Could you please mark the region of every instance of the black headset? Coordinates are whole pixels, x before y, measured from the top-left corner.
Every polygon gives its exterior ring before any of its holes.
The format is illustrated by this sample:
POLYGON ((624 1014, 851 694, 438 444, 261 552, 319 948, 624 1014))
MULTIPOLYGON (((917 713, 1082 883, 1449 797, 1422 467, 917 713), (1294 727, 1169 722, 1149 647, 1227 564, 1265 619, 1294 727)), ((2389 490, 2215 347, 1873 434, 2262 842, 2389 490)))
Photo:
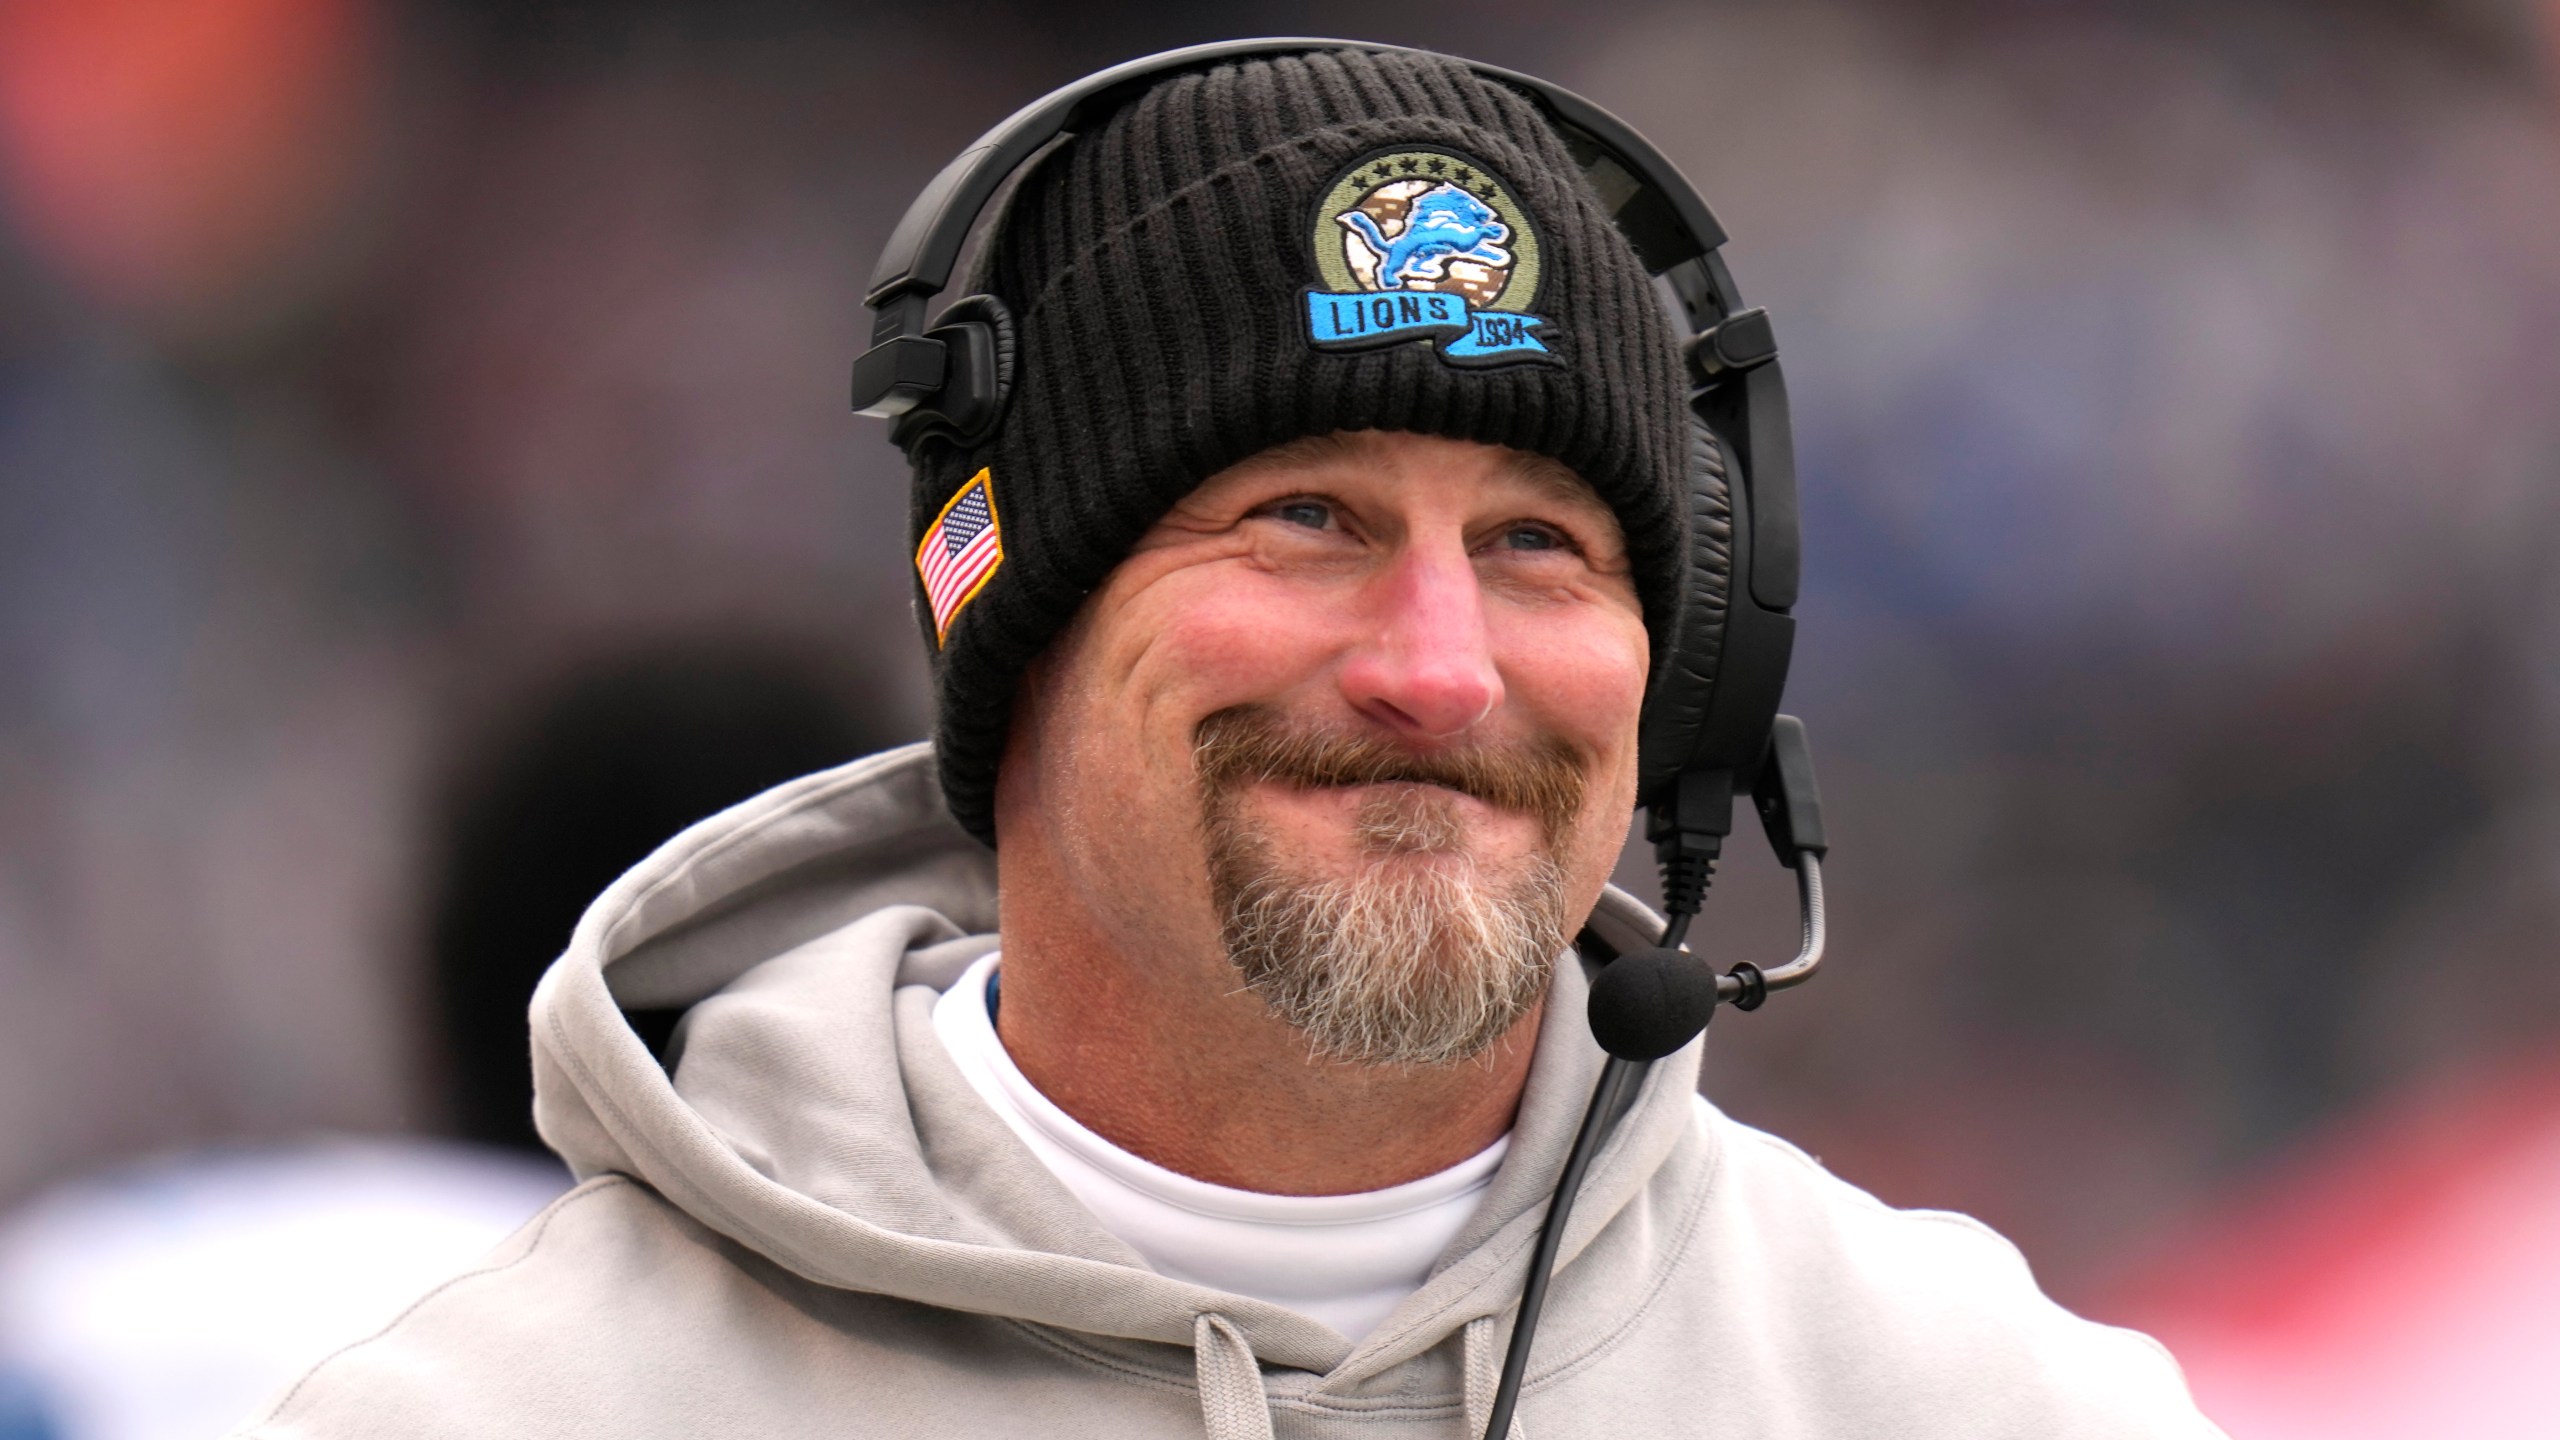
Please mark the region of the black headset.
MULTIPOLYGON (((1797 495, 1786 393, 1767 312, 1745 307, 1718 250, 1728 237, 1698 194, 1660 151, 1615 116, 1572 92, 1518 72, 1462 60, 1478 76, 1528 97, 1554 127, 1689 336, 1683 347, 1692 388, 1687 480, 1693 539, 1667 661, 1652 679, 1639 728, 1639 798, 1663 873, 1667 927, 1659 945, 1620 955, 1586 930, 1581 949, 1606 964, 1592 984, 1593 1034, 1611 1055, 1560 1179, 1532 1262, 1486 1437, 1507 1438, 1547 1280, 1582 1174, 1645 1064, 1682 1048, 1703 1030, 1719 1001, 1754 1009, 1768 992, 1807 979, 1822 958, 1825 926, 1820 860, 1827 850, 1810 756, 1801 722, 1777 713, 1791 658, 1800 569, 1797 495), (1804 941, 1793 960, 1767 971, 1745 963, 1720 976, 1680 947, 1714 870, 1737 792, 1751 794, 1779 859, 1797 872, 1804 941)), ((947 287, 966 238, 1006 180, 1045 151, 1171 74, 1242 60, 1326 50, 1417 53, 1373 42, 1273 37, 1187 47, 1127 62, 1058 89, 1007 118, 943 168, 904 214, 871 275, 872 344, 852 367, 852 408, 890 420, 901 445, 932 432, 973 440, 993 429, 1002 415, 1012 356, 1009 318, 991 296, 964 297, 928 320, 928 304, 947 287)))

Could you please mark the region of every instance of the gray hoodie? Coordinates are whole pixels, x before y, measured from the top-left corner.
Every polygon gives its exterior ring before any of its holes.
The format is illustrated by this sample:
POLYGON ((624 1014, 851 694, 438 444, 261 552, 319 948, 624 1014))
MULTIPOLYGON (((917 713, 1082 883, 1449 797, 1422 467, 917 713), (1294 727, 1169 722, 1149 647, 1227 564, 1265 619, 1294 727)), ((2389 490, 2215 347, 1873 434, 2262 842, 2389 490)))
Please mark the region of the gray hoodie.
MULTIPOLYGON (((1420 1290, 1358 1345, 1308 1315, 1157 1275, 1093 1219, 979 1099, 935 1038, 935 995, 995 943, 994 864, 942 811, 929 749, 918 745, 792 782, 685 831, 612 886, 587 913, 532 1004, 538 1124, 583 1181, 474 1269, 428 1294, 377 1335, 326 1358, 237 1434, 265 1437, 695 1437, 700 1436, 1451 1437, 1481 1433, 1530 1246, 1601 1057, 1586 1033, 1581 968, 1561 965, 1509 1153, 1475 1216, 1420 1290), (669 1071, 652 1058, 620 1010, 690 1005, 669 1071)), ((1600 1151, 1572 1217, 1514 1433, 1531 1437, 2211 1436, 2166 1352, 2142 1336, 2081 1321, 2041 1296, 2016 1250, 1965 1217, 1891 1209, 1696 1099, 1698 1046, 1656 1065, 1600 1151)), ((1657 922, 1613 890, 1593 922, 1619 946, 1640 944, 1657 922)))

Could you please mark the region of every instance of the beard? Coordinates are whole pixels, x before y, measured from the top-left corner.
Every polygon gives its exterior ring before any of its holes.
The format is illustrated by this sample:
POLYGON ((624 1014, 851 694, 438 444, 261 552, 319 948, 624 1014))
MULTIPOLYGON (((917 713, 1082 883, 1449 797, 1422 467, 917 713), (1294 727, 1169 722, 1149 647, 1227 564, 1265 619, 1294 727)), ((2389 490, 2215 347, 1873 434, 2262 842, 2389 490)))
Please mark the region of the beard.
POLYGON ((1210 715, 1194 735, 1211 895, 1228 957, 1245 983, 1323 1059, 1375 1065, 1446 1065, 1480 1056, 1539 1002, 1568 939, 1564 878, 1554 852, 1584 803, 1583 757, 1561 739, 1514 747, 1418 755, 1378 738, 1294 727, 1266 707, 1244 706, 1210 715), (1261 781, 1306 788, 1393 786, 1363 800, 1353 833, 1364 862, 1349 876, 1320 875, 1291 864, 1245 811, 1243 792, 1261 781), (1495 870, 1477 861, 1456 794, 1531 815, 1540 822, 1544 849, 1495 870))

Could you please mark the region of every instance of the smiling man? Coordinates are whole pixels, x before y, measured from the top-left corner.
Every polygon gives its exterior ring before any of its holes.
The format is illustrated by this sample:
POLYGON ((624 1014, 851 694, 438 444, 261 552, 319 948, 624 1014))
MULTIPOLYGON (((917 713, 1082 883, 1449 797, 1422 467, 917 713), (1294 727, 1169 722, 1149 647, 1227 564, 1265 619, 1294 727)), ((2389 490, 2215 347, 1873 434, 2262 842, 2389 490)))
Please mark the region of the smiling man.
MULTIPOLYGON (((918 616, 936 668, 936 741, 804 779, 686 831, 596 902, 534 1004, 538 1121, 584 1182, 493 1257, 298 1384, 245 1433, 267 1436, 1459 1436, 1485 1432, 1532 1245, 1602 1061, 1585 1020, 1586 960, 1653 943, 1660 922, 1606 884, 1636 795, 1638 726, 1689 555, 1686 381, 1648 278, 1559 137, 1518 92, 1438 56, 1330 50, 1196 68, 1138 89, 1031 168, 996 225, 963 315, 1010 387, 975 430, 910 424, 918 616), (622 1008, 684 1008, 670 1055, 649 1055, 622 1008)), ((2079 1321, 2040 1296, 2014 1249, 1961 1217, 1892 1211, 1696 1098, 1698 1046, 1655 1065, 1606 1125, 1562 1244, 1514 1435, 2208 1436, 2167 1356, 2141 1337, 2079 1321)))

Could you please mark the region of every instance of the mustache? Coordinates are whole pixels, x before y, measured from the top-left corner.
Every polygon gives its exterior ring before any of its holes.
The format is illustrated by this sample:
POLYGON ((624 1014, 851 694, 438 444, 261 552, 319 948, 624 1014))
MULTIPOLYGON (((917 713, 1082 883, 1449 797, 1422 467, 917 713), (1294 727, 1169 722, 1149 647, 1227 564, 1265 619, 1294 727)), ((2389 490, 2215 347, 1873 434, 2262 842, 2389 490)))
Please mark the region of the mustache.
POLYGON ((1294 723, 1270 706, 1250 703, 1215 712, 1195 726, 1195 766, 1205 795, 1216 808, 1248 784, 1273 782, 1309 789, 1405 783, 1444 787, 1497 808, 1537 817, 1552 843, 1582 810, 1588 757, 1583 748, 1551 735, 1514 745, 1417 752, 1381 737, 1294 723))

